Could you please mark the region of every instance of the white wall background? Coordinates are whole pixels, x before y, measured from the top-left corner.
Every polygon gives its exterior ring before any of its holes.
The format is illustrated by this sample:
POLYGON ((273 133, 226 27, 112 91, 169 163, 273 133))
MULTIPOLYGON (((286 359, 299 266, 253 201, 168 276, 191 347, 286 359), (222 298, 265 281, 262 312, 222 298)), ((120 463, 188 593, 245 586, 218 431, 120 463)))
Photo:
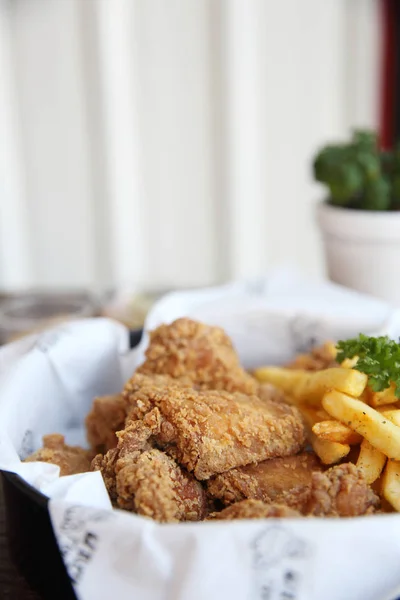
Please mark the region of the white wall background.
POLYGON ((377 0, 143 0, 0 0, 0 286, 137 284, 150 285, 192 285, 212 283, 235 276, 254 275, 287 260, 314 274, 322 273, 322 259, 312 209, 321 192, 311 179, 309 164, 315 148, 329 139, 347 135, 350 127, 377 125, 380 20, 377 0))

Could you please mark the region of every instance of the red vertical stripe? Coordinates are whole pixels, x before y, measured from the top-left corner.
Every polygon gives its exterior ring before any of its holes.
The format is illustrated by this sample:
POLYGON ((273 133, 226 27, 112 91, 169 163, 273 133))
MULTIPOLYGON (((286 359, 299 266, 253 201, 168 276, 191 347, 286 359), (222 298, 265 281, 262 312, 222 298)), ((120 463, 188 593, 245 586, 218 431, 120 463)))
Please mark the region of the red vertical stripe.
POLYGON ((381 96, 381 115, 380 120, 381 132, 381 144, 383 148, 391 148, 394 141, 394 110, 395 88, 395 43, 396 29, 395 25, 396 13, 395 4, 397 0, 381 0, 382 12, 382 73, 381 96))

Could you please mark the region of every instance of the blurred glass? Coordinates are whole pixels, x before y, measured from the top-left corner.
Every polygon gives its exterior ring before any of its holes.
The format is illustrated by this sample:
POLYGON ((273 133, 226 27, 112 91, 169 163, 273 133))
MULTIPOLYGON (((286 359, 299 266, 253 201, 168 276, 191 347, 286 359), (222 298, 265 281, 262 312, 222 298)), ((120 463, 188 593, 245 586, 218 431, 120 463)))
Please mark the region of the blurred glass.
POLYGON ((99 307, 95 297, 85 292, 68 293, 34 292, 15 296, 4 301, 0 306, 0 343, 4 344, 29 334, 41 331, 56 324, 71 320, 96 316, 99 312, 99 307))
POLYGON ((102 316, 108 317, 117 320, 122 323, 130 330, 141 329, 144 325, 147 314, 155 303, 164 295, 174 290, 168 288, 163 289, 139 290, 135 291, 123 290, 115 292, 108 298, 102 310, 102 316))

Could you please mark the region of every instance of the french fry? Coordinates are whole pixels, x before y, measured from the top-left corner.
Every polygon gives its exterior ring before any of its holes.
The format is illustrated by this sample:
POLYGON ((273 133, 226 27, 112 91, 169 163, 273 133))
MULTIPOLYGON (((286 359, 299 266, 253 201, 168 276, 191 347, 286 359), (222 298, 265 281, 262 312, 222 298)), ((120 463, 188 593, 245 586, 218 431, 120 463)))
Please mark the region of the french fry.
POLYGON ((322 400, 322 406, 330 415, 348 426, 369 441, 371 445, 382 452, 389 458, 400 460, 400 428, 379 412, 366 404, 343 393, 334 390, 327 393, 322 400))
POLYGON ((336 389, 351 396, 358 397, 362 394, 367 384, 368 376, 356 370, 343 368, 330 368, 315 372, 311 372, 274 367, 261 367, 254 372, 255 376, 259 381, 270 383, 281 389, 293 398, 296 402, 304 402, 316 406, 320 405, 323 395, 328 391, 332 389, 336 389))
POLYGON ((331 356, 332 360, 335 360, 337 355, 337 350, 336 345, 335 343, 331 341, 327 341, 324 345, 324 347, 326 350, 331 356))
POLYGON ((298 404, 298 407, 304 418, 307 424, 310 429, 317 423, 321 421, 330 420, 330 415, 321 407, 314 407, 303 404, 298 404))
POLYGON ((315 423, 312 429, 313 433, 320 439, 343 444, 348 444, 353 445, 362 443, 362 436, 352 430, 352 429, 340 422, 335 420, 326 420, 315 423))
POLYGON ((316 408, 300 404, 299 408, 309 428, 309 440, 315 452, 319 457, 322 463, 328 465, 336 464, 346 456, 350 451, 350 445, 332 442, 321 439, 312 432, 312 428, 316 423, 322 419, 325 419, 330 416, 321 408, 316 408))
POLYGON ((394 410, 386 410, 380 411, 382 415, 391 421, 391 422, 400 427, 400 412, 399 408, 394 410))
POLYGON ((383 476, 382 482, 382 486, 381 490, 384 497, 393 507, 396 511, 400 512, 400 461, 392 461, 388 460, 383 476))
POLYGON ((382 414, 388 412, 399 410, 400 410, 400 406, 398 402, 397 404, 392 404, 376 407, 376 410, 382 414))
POLYGON ((370 403, 371 390, 370 389, 367 385, 363 392, 358 398, 359 400, 364 402, 368 404, 370 403))
POLYGON ((323 440, 314 435, 316 434, 311 433, 310 438, 310 442, 315 452, 318 456, 323 464, 328 465, 332 465, 337 463, 350 453, 350 445, 337 443, 323 440))
POLYGON ((341 367, 345 368, 352 369, 356 366, 359 357, 357 356, 356 356, 352 358, 347 358, 341 363, 341 367))
POLYGON ((390 387, 380 392, 375 392, 372 390, 370 391, 369 400, 369 404, 374 407, 395 403, 399 400, 395 395, 395 384, 391 383, 390 387))
POLYGON ((356 465, 359 470, 363 475, 368 484, 371 484, 379 478, 386 462, 387 458, 384 454, 375 448, 365 439, 361 443, 359 456, 356 465))

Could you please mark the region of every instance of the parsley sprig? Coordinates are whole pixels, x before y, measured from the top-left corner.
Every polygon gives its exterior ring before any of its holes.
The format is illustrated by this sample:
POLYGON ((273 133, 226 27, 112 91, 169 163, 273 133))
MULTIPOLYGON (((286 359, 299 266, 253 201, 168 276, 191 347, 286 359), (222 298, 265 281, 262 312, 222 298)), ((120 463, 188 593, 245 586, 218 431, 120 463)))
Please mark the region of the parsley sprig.
POLYGON ((368 375, 368 385, 376 392, 381 391, 388 388, 392 382, 395 384, 395 396, 400 399, 400 345, 386 336, 376 337, 371 337, 361 334, 356 338, 344 341, 339 341, 337 345, 338 352, 337 357, 338 362, 340 363, 347 358, 351 359, 358 355, 358 360, 355 368, 360 371, 368 375))

